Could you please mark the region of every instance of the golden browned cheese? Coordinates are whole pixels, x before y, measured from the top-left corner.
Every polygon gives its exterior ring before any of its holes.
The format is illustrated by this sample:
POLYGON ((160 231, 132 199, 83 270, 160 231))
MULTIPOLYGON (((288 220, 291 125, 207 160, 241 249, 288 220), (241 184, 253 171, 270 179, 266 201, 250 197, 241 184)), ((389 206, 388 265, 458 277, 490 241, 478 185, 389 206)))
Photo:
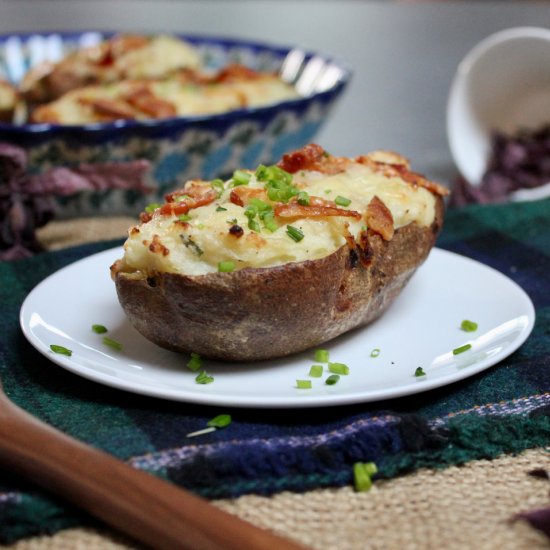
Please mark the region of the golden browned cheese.
POLYGON ((353 159, 331 156, 318 146, 312 145, 284 157, 275 172, 291 187, 290 195, 274 197, 262 171, 242 171, 224 183, 195 181, 167 197, 167 202, 142 215, 142 223, 130 230, 123 257, 111 267, 119 299, 130 321, 144 336, 165 348, 233 361, 251 361, 291 354, 320 344, 358 326, 369 323, 385 311, 429 253, 442 226, 446 189, 411 171, 406 160, 396 154, 378 152, 353 159))

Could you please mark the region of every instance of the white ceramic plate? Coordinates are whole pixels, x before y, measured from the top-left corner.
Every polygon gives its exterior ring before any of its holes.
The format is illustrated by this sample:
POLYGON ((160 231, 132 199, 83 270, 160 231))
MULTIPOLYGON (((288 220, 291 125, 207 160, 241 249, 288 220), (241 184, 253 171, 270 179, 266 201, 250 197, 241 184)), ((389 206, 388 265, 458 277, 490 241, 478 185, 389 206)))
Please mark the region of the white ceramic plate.
POLYGON ((535 314, 532 302, 521 288, 502 274, 480 263, 440 249, 433 249, 428 259, 385 315, 370 325, 337 338, 323 347, 329 349, 331 361, 348 364, 351 372, 334 385, 326 385, 327 371, 322 378, 312 378, 312 390, 296 389, 296 379, 307 379, 313 361, 313 350, 285 358, 258 363, 238 364, 204 361, 204 368, 216 379, 209 385, 200 385, 195 382, 195 374, 186 368, 187 356, 163 350, 145 339, 131 327, 118 303, 114 285, 110 278, 108 266, 123 253, 117 247, 83 259, 56 272, 34 288, 23 303, 20 320, 24 334, 33 346, 53 362, 74 373, 106 385, 145 395, 194 403, 243 407, 277 407, 284 408, 338 405, 372 401, 419 393, 469 377, 499 362, 513 352, 526 340, 534 325, 535 314), (91 330, 91 324, 103 324, 109 329, 108 335, 124 345, 120 352, 102 344, 102 337, 91 330), (478 330, 472 334, 462 331, 459 326, 464 318, 478 322, 478 330), (72 357, 53 353, 49 348, 52 343, 72 349, 72 357), (472 349, 454 356, 452 350, 469 342, 472 349), (414 377, 415 369, 420 366, 427 373, 424 377, 414 377), (379 357, 370 357, 373 349, 380 349, 379 357))

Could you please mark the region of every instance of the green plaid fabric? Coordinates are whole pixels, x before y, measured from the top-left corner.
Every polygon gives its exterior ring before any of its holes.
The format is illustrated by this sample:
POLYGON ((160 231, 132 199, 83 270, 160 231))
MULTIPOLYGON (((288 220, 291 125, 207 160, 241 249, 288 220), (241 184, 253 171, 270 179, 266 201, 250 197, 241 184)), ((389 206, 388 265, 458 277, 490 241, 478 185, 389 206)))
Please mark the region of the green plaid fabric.
MULTIPOLYGON (((112 454, 134 466, 166 478, 208 498, 232 497, 248 493, 271 494, 284 490, 301 491, 352 483, 351 466, 358 461, 376 461, 382 477, 390 477, 421 467, 439 467, 550 444, 550 200, 527 203, 469 207, 459 210, 450 210, 438 246, 472 258, 496 268, 524 288, 535 304, 538 321, 527 343, 500 364, 466 380, 416 396, 384 402, 325 409, 301 410, 298 423, 295 411, 229 410, 234 422, 227 428, 197 439, 184 437, 221 411, 216 408, 164 401, 124 392, 83 379, 52 364, 27 342, 19 329, 18 311, 27 293, 44 278, 65 265, 120 243, 98 243, 36 256, 28 260, 0 264, 0 374, 8 397, 32 414, 67 433, 112 454)), ((73 507, 4 471, 0 471, 0 542, 9 543, 29 535, 54 532, 65 527, 91 523, 91 519, 73 507)))

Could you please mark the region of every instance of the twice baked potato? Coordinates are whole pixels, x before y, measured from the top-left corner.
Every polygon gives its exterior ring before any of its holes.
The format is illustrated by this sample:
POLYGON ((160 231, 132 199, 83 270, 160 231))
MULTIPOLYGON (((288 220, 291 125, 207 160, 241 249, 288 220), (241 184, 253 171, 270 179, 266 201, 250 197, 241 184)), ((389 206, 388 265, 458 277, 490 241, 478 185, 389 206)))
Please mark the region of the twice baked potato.
POLYGON ((260 166, 256 171, 238 170, 229 181, 189 181, 183 189, 167 196, 165 204, 151 205, 141 216, 141 224, 130 229, 123 257, 110 267, 120 303, 133 326, 148 339, 165 348, 230 361, 252 361, 288 355, 318 345, 379 317, 389 306, 432 249, 443 222, 445 188, 411 171, 406 159, 391 152, 376 152, 353 159, 332 156, 315 144, 285 155, 277 166, 260 166))

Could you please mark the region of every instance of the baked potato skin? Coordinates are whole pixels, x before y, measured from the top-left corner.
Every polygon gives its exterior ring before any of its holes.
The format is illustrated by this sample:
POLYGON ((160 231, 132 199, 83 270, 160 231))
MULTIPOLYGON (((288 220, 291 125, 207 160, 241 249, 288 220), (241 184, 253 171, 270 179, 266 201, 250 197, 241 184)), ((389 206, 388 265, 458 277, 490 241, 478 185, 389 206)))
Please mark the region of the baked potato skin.
POLYGON ((443 198, 437 196, 435 220, 429 228, 412 223, 398 229, 391 240, 384 240, 379 234, 368 230, 368 259, 363 250, 345 245, 330 255, 317 260, 292 263, 270 268, 247 268, 229 273, 213 273, 197 276, 163 273, 147 278, 143 275, 118 271, 115 263, 113 273, 119 301, 134 327, 146 338, 163 347, 180 352, 195 352, 204 357, 229 361, 256 361, 289 355, 324 343, 354 328, 368 324, 384 313, 428 255, 442 226, 444 213, 443 198))

